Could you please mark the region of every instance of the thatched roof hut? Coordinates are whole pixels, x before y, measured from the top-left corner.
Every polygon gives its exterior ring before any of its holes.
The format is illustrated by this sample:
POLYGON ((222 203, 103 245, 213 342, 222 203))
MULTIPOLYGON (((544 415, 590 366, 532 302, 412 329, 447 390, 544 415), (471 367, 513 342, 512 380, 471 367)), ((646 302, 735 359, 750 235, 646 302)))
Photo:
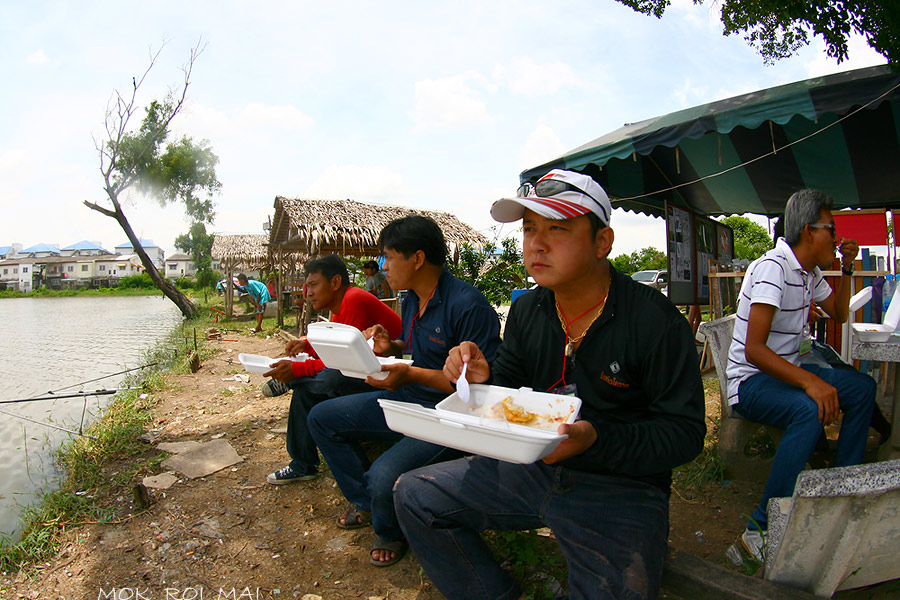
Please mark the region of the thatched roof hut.
POLYGON ((213 259, 218 260, 224 268, 234 269, 239 267, 249 269, 261 269, 270 263, 268 248, 268 236, 263 234, 221 235, 215 234, 211 252, 213 259))
POLYGON ((413 214, 418 214, 432 218, 442 230, 451 251, 465 241, 480 248, 487 242, 486 238, 451 214, 441 211, 421 210, 404 207, 369 204, 350 200, 293 199, 277 196, 274 203, 275 211, 269 241, 270 247, 279 251, 312 255, 333 253, 344 256, 374 256, 378 254, 377 243, 378 235, 386 224, 397 218, 413 214))

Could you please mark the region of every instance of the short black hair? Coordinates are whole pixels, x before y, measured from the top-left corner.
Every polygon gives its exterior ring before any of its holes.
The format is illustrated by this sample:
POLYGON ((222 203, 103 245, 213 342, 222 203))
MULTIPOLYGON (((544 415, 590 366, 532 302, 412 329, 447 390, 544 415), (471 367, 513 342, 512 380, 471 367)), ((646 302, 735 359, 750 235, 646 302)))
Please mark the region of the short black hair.
POLYGON ((378 244, 381 254, 387 248, 401 253, 407 258, 422 249, 428 262, 437 266, 442 266, 446 263, 447 248, 444 236, 439 226, 430 218, 419 215, 410 215, 392 221, 385 226, 379 235, 378 244))
POLYGON ((371 260, 366 262, 361 266, 365 269, 366 268, 370 269, 379 270, 379 266, 377 262, 375 260, 371 260))
POLYGON ((341 287, 347 287, 350 283, 349 272, 341 258, 334 254, 328 254, 308 261, 305 265, 305 273, 307 277, 313 273, 319 273, 329 281, 336 275, 341 276, 341 287))
POLYGON ((593 212, 588 212, 587 215, 590 225, 591 229, 591 233, 592 239, 595 238, 597 233, 602 229, 608 227, 598 215, 593 212))
POLYGON ((248 277, 244 273, 240 273, 237 277, 238 281, 249 281, 248 277))

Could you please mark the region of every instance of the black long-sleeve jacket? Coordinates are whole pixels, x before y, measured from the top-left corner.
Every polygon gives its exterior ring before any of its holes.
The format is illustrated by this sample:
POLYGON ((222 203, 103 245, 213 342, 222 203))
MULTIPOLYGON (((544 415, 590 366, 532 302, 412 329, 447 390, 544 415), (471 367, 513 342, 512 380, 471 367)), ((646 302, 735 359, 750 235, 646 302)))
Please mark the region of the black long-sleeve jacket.
MULTIPOLYGON (((604 311, 591 327, 566 366, 565 382, 577 384, 576 394, 582 401, 581 418, 591 422, 598 434, 596 442, 587 451, 560 464, 576 470, 609 474, 644 481, 668 490, 671 483, 671 469, 693 459, 701 451, 705 434, 704 397, 696 349, 688 322, 673 304, 657 290, 637 283, 612 269, 611 287, 604 311)), ((492 367, 492 383, 517 388, 526 386, 543 392, 558 382, 562 374, 566 338, 556 312, 554 293, 547 289, 539 288, 518 298, 510 310, 500 351, 492 367)))

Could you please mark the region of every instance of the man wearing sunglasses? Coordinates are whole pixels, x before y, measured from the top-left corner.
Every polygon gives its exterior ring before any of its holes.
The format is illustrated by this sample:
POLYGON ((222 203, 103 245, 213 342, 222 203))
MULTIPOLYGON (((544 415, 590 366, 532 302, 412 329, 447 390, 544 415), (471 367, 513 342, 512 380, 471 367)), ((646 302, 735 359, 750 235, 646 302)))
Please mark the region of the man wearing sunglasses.
POLYGON ((451 350, 443 371, 454 383, 467 362, 467 381, 577 395, 582 401, 580 420, 559 426, 558 433, 568 435, 550 455, 533 464, 514 464, 479 456, 447 462, 407 473, 397 482, 394 497, 401 526, 427 574, 446 598, 519 598, 522 592, 514 579, 499 566, 479 534, 485 529, 516 530, 550 527, 568 562, 569 598, 656 598, 666 557, 671 469, 694 458, 702 448, 704 433, 704 397, 696 351, 688 322, 663 294, 615 271, 608 259, 615 235, 609 226, 611 206, 605 191, 590 176, 554 169, 519 197, 497 201, 490 213, 499 222, 523 221, 525 265, 539 287, 519 297, 511 307, 498 357, 491 365, 475 342, 466 341, 451 350))
POLYGON ((798 476, 814 450, 825 425, 836 423, 840 412, 843 416, 834 466, 857 465, 863 458, 874 405, 876 385, 872 378, 855 370, 822 368, 813 364, 800 364, 808 329, 810 305, 813 301, 830 317, 841 323, 848 319, 851 281, 858 245, 855 240, 837 238, 831 209, 832 199, 820 191, 806 189, 793 194, 786 204, 784 218, 784 237, 777 240, 776 246, 749 266, 741 288, 727 370, 729 403, 733 410, 749 420, 784 429, 761 500, 741 538, 744 549, 762 563, 765 557, 765 536, 767 529, 767 504, 771 497, 791 497, 798 476), (833 291, 820 272, 832 266, 837 245, 841 254, 842 274, 837 290, 833 291))

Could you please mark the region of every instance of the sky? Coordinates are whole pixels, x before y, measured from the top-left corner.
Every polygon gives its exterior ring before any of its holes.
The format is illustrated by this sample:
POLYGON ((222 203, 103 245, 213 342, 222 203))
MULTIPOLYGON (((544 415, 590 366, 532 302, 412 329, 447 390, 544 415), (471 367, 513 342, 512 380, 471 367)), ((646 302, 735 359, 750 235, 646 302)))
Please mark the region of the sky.
MULTIPOLYGON (((201 45, 184 109, 173 124, 173 135, 208 140, 220 160, 217 171, 222 187, 211 232, 262 233, 276 196, 339 199, 447 211, 495 241, 518 233, 516 224, 496 224, 488 213, 493 200, 515 193, 519 173, 629 123, 770 86, 886 62, 860 39, 851 41, 849 60, 837 65, 818 40, 791 58, 769 65, 739 36, 724 37, 715 4, 675 0, 662 19, 646 17, 612 0, 292 1, 62 2, 0 0, 0 238, 0 245, 49 243, 64 247, 83 240, 96 241, 110 251, 127 239, 115 221, 85 207, 83 201, 105 203, 97 145, 105 139, 104 118, 114 91, 130 94, 133 77, 141 77, 155 51, 163 49, 137 95, 141 107, 180 85, 191 48, 201 45)), ((181 205, 162 207, 153 199, 131 194, 124 209, 137 234, 174 254, 174 238, 189 229, 181 205)), ((648 247, 665 248, 664 221, 616 209, 613 214, 614 256, 648 247)))

